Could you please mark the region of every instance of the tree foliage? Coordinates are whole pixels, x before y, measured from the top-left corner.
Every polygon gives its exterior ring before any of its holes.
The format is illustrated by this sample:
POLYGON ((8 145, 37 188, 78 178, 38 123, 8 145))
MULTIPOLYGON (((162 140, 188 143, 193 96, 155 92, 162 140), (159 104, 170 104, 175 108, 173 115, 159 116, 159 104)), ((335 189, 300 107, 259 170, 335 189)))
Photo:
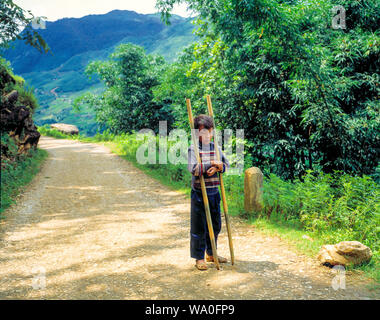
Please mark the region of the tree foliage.
POLYGON ((11 0, 2 0, 0 3, 0 47, 8 48, 10 42, 17 39, 22 40, 39 50, 41 52, 47 52, 50 50, 47 44, 37 31, 33 30, 32 25, 32 21, 40 22, 42 17, 35 17, 30 10, 25 10, 16 4, 11 0), (20 32, 23 27, 24 29, 20 32))
MULTIPOLYGON (((191 9, 199 13, 197 22, 200 41, 193 46, 193 59, 188 58, 188 66, 180 66, 195 85, 184 91, 200 94, 194 103, 204 109, 204 94, 212 94, 218 123, 227 128, 243 128, 254 163, 258 166, 269 166, 273 172, 286 179, 300 177, 309 169, 321 169, 327 173, 339 170, 356 174, 373 174, 378 165, 379 153, 379 43, 379 4, 376 0, 353 1, 322 1, 229 0, 205 1, 201 0, 185 1, 191 9), (333 17, 332 8, 336 5, 342 5, 346 10, 347 28, 342 30, 333 29, 331 23, 333 17)), ((157 5, 166 21, 170 18, 170 12, 174 4, 181 1, 167 0, 158 0, 157 5)))
POLYGON ((94 94, 88 93, 75 100, 75 107, 79 110, 81 104, 87 103, 95 109, 97 121, 101 123, 106 124, 113 133, 130 132, 144 128, 149 128, 158 132, 158 124, 160 120, 167 120, 170 127, 173 122, 173 117, 169 107, 163 102, 154 102, 152 88, 158 84, 158 76, 166 63, 161 56, 151 55, 147 55, 142 47, 131 44, 121 44, 116 49, 109 57, 107 61, 93 61, 86 67, 86 72, 89 76, 96 75, 104 82, 106 89, 100 96, 94 94))

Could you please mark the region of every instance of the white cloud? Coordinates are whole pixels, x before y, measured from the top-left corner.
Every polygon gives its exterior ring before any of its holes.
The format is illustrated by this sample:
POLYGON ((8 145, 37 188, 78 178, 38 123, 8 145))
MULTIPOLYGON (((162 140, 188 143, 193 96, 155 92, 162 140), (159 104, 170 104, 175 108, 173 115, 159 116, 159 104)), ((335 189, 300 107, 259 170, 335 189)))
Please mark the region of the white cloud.
MULTIPOLYGON (((54 21, 66 17, 74 17, 79 18, 91 14, 104 14, 115 9, 124 10, 130 10, 145 14, 150 13, 155 13, 158 11, 155 7, 156 0, 78 0, 14 0, 14 2, 25 10, 29 10, 36 16, 46 16, 48 21, 54 21)), ((186 6, 181 4, 181 5, 175 7, 172 13, 185 17, 191 16, 189 11, 187 13, 186 6)))

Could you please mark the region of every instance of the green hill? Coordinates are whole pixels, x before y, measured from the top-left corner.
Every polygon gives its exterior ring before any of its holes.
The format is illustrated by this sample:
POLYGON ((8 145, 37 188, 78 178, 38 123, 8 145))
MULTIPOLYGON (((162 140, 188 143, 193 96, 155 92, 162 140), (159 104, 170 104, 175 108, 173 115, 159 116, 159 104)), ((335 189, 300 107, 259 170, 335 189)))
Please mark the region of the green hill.
POLYGON ((65 18, 52 22, 46 21, 46 29, 37 30, 51 47, 52 53, 42 54, 35 49, 20 41, 13 42, 11 49, 2 52, 3 56, 10 61, 15 73, 21 75, 29 85, 33 86, 40 105, 34 116, 34 120, 37 125, 56 122, 63 122, 77 125, 82 132, 91 135, 95 134, 98 128, 90 109, 79 114, 75 114, 71 107, 71 103, 75 97, 86 91, 102 90, 102 84, 96 79, 89 80, 84 73, 85 66, 92 60, 103 60, 121 43, 130 42, 144 47, 147 53, 154 53, 161 54, 167 61, 173 61, 180 50, 196 39, 192 33, 193 27, 190 19, 174 16, 171 26, 166 26, 161 22, 158 14, 139 14, 133 11, 121 10, 114 10, 106 14, 89 15, 81 18, 65 18))

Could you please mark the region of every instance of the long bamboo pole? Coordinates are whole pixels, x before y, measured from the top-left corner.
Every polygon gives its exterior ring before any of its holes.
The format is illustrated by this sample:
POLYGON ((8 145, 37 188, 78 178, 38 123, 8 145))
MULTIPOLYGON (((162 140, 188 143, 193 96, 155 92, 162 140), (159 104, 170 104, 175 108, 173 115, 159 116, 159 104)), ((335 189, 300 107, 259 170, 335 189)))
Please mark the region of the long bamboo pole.
MULTIPOLYGON (((230 252, 231 260, 231 264, 234 265, 234 252, 232 238, 231 230, 228 213, 228 209, 223 180, 223 175, 220 171, 219 173, 220 185, 222 196, 224 215, 226 223, 227 232, 228 236, 230 252)), ((208 94, 206 97, 209 114, 211 117, 213 121, 213 126, 215 130, 216 126, 215 128, 215 122, 214 118, 212 105, 211 100, 211 98, 208 94)), ((217 136, 218 135, 214 134, 214 142, 215 150, 218 162, 219 161, 221 161, 221 156, 219 153, 218 145, 217 136)))
MULTIPOLYGON (((217 252, 214 233, 212 223, 209 205, 204 178, 201 174, 200 179, 201 187, 206 216, 207 223, 213 255, 215 265, 218 270, 220 269, 219 261, 217 252)), ((200 158, 198 146, 195 133, 194 132, 194 124, 192 112, 190 99, 186 99, 187 108, 192 135, 195 153, 197 160, 198 164, 201 165, 201 158, 200 158)))

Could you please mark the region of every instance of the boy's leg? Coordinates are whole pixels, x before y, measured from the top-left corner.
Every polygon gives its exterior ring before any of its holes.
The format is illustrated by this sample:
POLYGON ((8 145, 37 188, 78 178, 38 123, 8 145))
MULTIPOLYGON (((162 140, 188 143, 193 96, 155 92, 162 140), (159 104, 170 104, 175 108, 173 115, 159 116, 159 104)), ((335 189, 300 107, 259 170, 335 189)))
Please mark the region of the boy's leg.
MULTIPOLYGON (((217 246, 217 242, 219 232, 220 234, 222 222, 221 219, 220 202, 221 198, 218 190, 218 193, 214 195, 209 195, 209 200, 211 217, 215 239, 216 248, 217 246)), ((209 233, 207 228, 206 230, 206 249, 207 255, 212 256, 212 254, 213 256, 211 243, 209 233)))
POLYGON ((191 217, 190 240, 190 253, 191 257, 197 260, 201 260, 204 259, 204 254, 206 247, 206 238, 207 222, 205 216, 203 201, 202 197, 192 190, 191 193, 191 217))

